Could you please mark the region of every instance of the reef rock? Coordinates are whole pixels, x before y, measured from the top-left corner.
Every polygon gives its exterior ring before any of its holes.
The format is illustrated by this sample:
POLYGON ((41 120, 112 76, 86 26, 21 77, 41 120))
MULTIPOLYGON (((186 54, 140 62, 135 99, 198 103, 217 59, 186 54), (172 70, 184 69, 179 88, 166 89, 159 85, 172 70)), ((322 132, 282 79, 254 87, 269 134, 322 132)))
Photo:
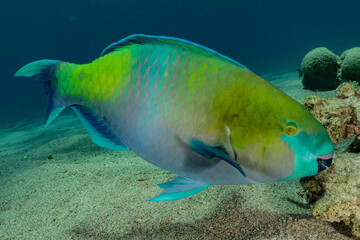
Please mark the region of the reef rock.
POLYGON ((313 95, 299 101, 315 116, 315 118, 324 125, 328 132, 331 139, 336 146, 342 138, 346 139, 353 135, 360 135, 360 90, 356 83, 342 83, 335 91, 335 97, 333 98, 324 99, 317 95, 313 95))
POLYGON ((313 214, 315 218, 331 222, 343 222, 351 229, 352 233, 356 238, 360 239, 360 159, 360 155, 352 153, 345 153, 341 154, 337 154, 330 168, 313 177, 301 179, 301 183, 306 192, 307 200, 309 201, 313 214))
POLYGON ((301 65, 303 74, 302 81, 304 88, 309 89, 317 90, 318 89, 325 90, 334 89, 338 86, 339 82, 337 78, 337 74, 339 66, 338 63, 338 57, 332 52, 326 48, 322 47, 314 49, 305 55, 301 65))
POLYGON ((359 83, 360 83, 360 50, 359 46, 354 48, 350 49, 343 52, 339 60, 340 66, 338 73, 338 77, 342 82, 349 81, 355 81, 359 83))
POLYGON ((326 170, 313 177, 305 178, 301 179, 301 183, 306 193, 307 199, 310 205, 315 218, 331 222, 343 222, 351 229, 352 233, 356 238, 360 239, 360 139, 360 120, 360 89, 357 83, 353 82, 347 82, 341 84, 335 91, 335 98, 324 99, 317 95, 310 96, 300 101, 304 106, 308 108, 315 117, 326 127, 331 139, 336 146, 336 153, 332 165, 326 170), (345 149, 352 152, 343 153, 345 149))

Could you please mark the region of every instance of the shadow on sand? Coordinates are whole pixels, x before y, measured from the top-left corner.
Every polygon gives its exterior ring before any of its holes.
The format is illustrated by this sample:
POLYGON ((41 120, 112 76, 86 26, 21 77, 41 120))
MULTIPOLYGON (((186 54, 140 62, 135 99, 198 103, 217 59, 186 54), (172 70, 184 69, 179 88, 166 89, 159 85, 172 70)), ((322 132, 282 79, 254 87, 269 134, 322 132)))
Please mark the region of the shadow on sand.
POLYGON ((114 231, 99 231, 95 228, 81 225, 71 230, 70 235, 75 239, 120 239, 124 240, 145 239, 179 239, 183 240, 198 239, 220 239, 224 240, 229 239, 245 240, 274 239, 336 239, 340 240, 351 239, 351 232, 344 230, 344 226, 340 224, 334 225, 314 219, 311 215, 287 215, 259 211, 255 209, 249 210, 243 210, 241 206, 242 198, 237 195, 224 200, 216 207, 212 213, 194 223, 174 222, 165 221, 150 225, 141 224, 134 222, 130 230, 126 233, 114 231))

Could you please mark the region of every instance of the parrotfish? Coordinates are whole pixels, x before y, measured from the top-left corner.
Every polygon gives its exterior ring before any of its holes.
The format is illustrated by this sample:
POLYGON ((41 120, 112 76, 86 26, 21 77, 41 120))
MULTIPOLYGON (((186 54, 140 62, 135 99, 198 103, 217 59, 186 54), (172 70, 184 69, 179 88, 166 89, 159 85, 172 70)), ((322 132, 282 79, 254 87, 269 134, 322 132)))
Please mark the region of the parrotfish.
POLYGON ((314 175, 330 166, 333 155, 333 145, 324 127, 311 114, 306 108, 238 62, 204 46, 185 40, 173 37, 142 35, 137 34, 125 38, 106 47, 99 58, 88 64, 77 64, 54 60, 41 60, 30 63, 21 68, 15 75, 26 77, 37 76, 45 86, 48 102, 46 128, 58 116, 65 107, 71 107, 78 116, 95 144, 105 148, 117 150, 131 150, 148 162, 179 175, 170 182, 157 185, 165 190, 150 201, 176 200, 193 195, 212 185, 234 185, 270 182, 294 179, 314 175))

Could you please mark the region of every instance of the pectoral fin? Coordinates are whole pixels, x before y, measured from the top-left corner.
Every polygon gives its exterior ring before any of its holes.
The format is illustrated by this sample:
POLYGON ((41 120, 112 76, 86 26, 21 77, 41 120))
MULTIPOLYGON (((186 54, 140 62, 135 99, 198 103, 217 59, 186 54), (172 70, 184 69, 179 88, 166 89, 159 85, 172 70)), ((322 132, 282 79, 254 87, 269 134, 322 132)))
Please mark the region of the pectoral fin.
POLYGON ((194 180, 189 178, 181 177, 176 177, 176 178, 169 182, 157 185, 165 190, 159 195, 154 198, 153 198, 148 201, 168 201, 177 200, 188 197, 197 193, 201 191, 210 186, 210 184, 205 183, 194 180))
POLYGON ((190 148, 195 152, 201 155, 202 155, 210 161, 215 157, 217 157, 225 161, 240 171, 242 175, 246 177, 246 175, 241 166, 230 157, 226 151, 226 148, 223 146, 210 146, 197 139, 191 137, 190 142, 190 148))

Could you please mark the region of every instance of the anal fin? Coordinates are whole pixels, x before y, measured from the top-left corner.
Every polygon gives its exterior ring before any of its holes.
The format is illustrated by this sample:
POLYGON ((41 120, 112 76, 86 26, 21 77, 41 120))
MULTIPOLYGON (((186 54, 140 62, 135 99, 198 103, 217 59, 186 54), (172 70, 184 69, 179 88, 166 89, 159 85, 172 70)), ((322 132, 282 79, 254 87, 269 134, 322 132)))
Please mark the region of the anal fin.
POLYGON ((110 149, 115 150, 129 150, 120 140, 116 135, 108 124, 104 120, 92 113, 92 111, 85 107, 80 105, 73 105, 72 108, 78 116, 85 128, 89 134, 93 142, 101 147, 110 149))

